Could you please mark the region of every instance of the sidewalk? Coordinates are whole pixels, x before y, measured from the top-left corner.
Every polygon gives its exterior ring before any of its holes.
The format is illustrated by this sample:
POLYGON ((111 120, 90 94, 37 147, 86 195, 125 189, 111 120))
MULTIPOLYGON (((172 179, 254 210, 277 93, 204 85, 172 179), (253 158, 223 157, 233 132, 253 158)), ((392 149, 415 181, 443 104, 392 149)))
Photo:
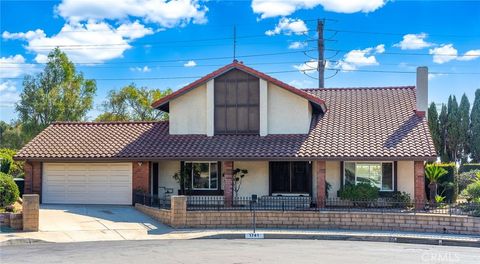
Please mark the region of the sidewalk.
MULTIPOLYGON (((84 231, 76 231, 83 233, 73 235, 66 232, 18 232, 0 233, 0 245, 12 245, 38 243, 53 242, 58 243, 73 242, 126 240, 173 239, 245 239, 245 234, 253 231, 249 229, 176 229, 169 232, 158 234, 150 234, 147 232, 142 233, 137 230, 132 232, 127 236, 123 235, 129 231, 127 230, 122 234, 107 233, 100 231, 91 231, 87 233, 84 231)), ((419 233, 409 232, 367 231, 333 230, 309 230, 259 229, 256 233, 263 233, 265 239, 299 239, 332 240, 367 241, 426 244, 437 245, 459 246, 480 247, 480 236, 474 236, 447 234, 419 233)))

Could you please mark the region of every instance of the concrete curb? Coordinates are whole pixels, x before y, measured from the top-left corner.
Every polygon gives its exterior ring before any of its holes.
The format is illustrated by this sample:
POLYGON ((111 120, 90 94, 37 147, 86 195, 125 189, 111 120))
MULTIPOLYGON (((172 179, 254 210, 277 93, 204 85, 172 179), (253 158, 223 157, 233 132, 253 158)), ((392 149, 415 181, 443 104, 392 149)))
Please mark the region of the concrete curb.
MULTIPOLYGON (((415 237, 395 236, 370 236, 348 235, 335 235, 313 234, 296 234, 268 233, 264 233, 264 239, 291 239, 314 240, 333 240, 356 241, 381 242, 398 243, 418 244, 450 246, 473 247, 480 248, 480 241, 472 241, 453 239, 420 238, 415 237)), ((194 238, 195 239, 245 239, 245 233, 223 233, 221 234, 217 234, 194 238)))
POLYGON ((35 244, 50 243, 54 243, 38 239, 24 238, 14 238, 16 239, 11 239, 1 242, 0 241, 0 246, 13 246, 22 245, 35 244))

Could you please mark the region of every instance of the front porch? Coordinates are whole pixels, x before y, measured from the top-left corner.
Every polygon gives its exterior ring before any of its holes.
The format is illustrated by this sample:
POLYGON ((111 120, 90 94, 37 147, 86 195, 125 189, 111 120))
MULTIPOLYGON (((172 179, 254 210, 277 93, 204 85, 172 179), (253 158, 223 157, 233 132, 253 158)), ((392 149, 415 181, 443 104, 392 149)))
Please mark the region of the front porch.
MULTIPOLYGON (((244 161, 180 161, 165 160, 156 162, 151 162, 149 194, 167 200, 170 196, 179 194, 198 197, 208 204, 218 204, 225 203, 226 205, 245 204, 244 199, 251 199, 254 194, 257 198, 259 207, 262 203, 278 207, 286 206, 307 208, 316 207, 323 207, 334 204, 339 204, 339 191, 347 185, 369 182, 379 188, 380 196, 384 200, 396 193, 403 192, 410 196, 412 201, 425 201, 424 170, 422 161, 382 161, 378 162, 330 161, 244 161), (248 171, 240 181, 236 181, 235 170, 240 169, 248 171), (185 175, 182 188, 178 178, 173 176, 183 171, 185 175)), ((188 198, 193 204, 195 198, 188 198)))

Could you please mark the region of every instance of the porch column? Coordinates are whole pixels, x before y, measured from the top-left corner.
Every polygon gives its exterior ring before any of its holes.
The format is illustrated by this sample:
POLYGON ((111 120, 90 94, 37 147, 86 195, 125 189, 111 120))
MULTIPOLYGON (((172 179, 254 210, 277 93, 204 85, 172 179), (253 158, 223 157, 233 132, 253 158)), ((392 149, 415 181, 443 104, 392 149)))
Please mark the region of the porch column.
POLYGON ((425 176, 424 161, 414 161, 414 195, 415 205, 416 209, 422 209, 424 206, 426 197, 425 192, 425 176))
POLYGON ((224 194, 225 206, 229 206, 228 207, 232 206, 233 198, 233 170, 234 162, 232 161, 224 161, 222 165, 224 172, 224 194))
POLYGON ((325 194, 326 190, 326 161, 318 160, 317 159, 316 164, 317 185, 317 198, 316 196, 317 202, 317 207, 321 208, 325 207, 326 198, 325 194))

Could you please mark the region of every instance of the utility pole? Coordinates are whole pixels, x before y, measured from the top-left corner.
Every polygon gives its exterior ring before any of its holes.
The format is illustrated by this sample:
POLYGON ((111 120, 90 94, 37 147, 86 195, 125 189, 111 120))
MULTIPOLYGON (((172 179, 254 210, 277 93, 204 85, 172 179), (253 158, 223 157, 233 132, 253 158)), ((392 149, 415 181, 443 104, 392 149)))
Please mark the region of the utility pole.
POLYGON ((233 61, 236 61, 236 25, 234 25, 233 30, 233 61))
POLYGON ((317 42, 318 48, 318 69, 317 67, 318 72, 319 88, 324 88, 324 73, 325 69, 324 54, 324 39, 323 35, 324 27, 324 21, 318 18, 317 23, 318 43, 317 42))

